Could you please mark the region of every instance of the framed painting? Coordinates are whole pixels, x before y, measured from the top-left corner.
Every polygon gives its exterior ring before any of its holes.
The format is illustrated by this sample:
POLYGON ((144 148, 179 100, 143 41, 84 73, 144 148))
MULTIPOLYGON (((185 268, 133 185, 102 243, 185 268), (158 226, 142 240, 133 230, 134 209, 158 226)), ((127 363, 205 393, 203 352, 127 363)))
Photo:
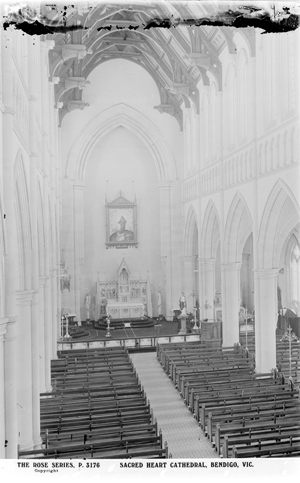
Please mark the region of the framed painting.
POLYGON ((106 248, 120 248, 137 247, 138 243, 137 241, 136 202, 131 202, 124 198, 121 194, 118 198, 111 202, 106 204, 106 248))

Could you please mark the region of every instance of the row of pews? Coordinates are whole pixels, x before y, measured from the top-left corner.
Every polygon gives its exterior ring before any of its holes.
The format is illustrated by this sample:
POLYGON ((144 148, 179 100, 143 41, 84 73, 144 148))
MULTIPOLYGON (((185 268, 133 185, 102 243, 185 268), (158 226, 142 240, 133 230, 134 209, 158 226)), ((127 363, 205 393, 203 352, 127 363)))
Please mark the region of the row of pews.
POLYGON ((31 451, 19 451, 18 458, 37 458, 41 459, 74 458, 120 459, 129 458, 169 458, 167 442, 163 445, 162 434, 158 428, 145 393, 130 359, 127 350, 123 347, 92 350, 90 349, 63 351, 58 353, 58 359, 52 361, 51 372, 53 392, 41 394, 40 403, 42 449, 31 451))
POLYGON ((277 370, 263 374, 256 374, 254 359, 250 352, 239 344, 229 347, 222 347, 207 348, 202 342, 188 343, 160 344, 157 348, 157 357, 163 368, 180 393, 191 412, 219 455, 225 458, 291 457, 300 455, 300 410, 299 387, 277 370))
MULTIPOLYGON (((300 343, 297 339, 292 337, 291 344, 286 337, 277 336, 276 341, 276 368, 280 374, 281 372, 285 378, 291 377, 294 384, 300 384, 300 343)), ((240 344, 245 348, 247 347, 248 351, 254 356, 255 352, 255 339, 254 332, 252 331, 247 335, 247 341, 244 333, 240 333, 240 344)))

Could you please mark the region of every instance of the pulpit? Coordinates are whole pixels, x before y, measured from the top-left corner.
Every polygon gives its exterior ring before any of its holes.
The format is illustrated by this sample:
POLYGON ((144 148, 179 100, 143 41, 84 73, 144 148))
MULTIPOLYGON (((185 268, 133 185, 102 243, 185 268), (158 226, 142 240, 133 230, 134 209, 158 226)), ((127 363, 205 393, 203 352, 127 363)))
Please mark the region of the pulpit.
POLYGON ((141 319, 145 316, 152 316, 151 295, 148 280, 135 280, 131 278, 130 271, 124 259, 123 259, 117 272, 117 281, 102 282, 98 281, 97 284, 97 293, 98 303, 100 307, 100 316, 110 315, 112 319, 141 319))
POLYGON ((215 321, 206 319, 201 321, 201 341, 203 341, 207 347, 220 347, 222 338, 221 335, 221 322, 219 321, 215 321))

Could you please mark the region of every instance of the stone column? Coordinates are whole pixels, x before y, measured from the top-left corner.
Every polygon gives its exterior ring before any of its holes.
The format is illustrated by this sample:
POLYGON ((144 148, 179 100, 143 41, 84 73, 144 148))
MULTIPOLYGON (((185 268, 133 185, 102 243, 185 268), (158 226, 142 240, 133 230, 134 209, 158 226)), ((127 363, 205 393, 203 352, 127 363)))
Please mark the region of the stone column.
POLYGON ((184 291, 187 302, 187 311, 189 312, 193 312, 193 301, 192 292, 196 289, 195 284, 195 272, 194 274, 195 266, 195 256, 185 256, 184 258, 185 272, 185 281, 184 285, 182 288, 183 292, 184 291))
POLYGON ((33 434, 34 448, 36 449, 41 447, 40 427, 40 366, 39 341, 39 329, 41 324, 39 318, 39 295, 38 290, 34 290, 32 299, 31 322, 32 329, 31 336, 32 369, 32 403, 33 425, 33 434))
POLYGON ((235 343, 239 342, 239 318, 240 296, 240 271, 241 263, 234 262, 232 263, 221 263, 221 275, 222 297, 222 320, 223 346, 231 346, 235 343))
POLYGON ((46 392, 46 386, 45 353, 45 319, 44 296, 44 289, 46 277, 39 277, 39 297, 38 301, 39 319, 39 355, 40 365, 39 363, 40 369, 39 373, 40 383, 40 393, 46 392))
POLYGON ((215 267, 216 259, 206 259, 201 261, 202 281, 203 286, 202 290, 202 294, 203 299, 201 305, 201 319, 207 318, 210 320, 214 320, 214 311, 215 285, 215 267), (211 308, 204 308, 205 303, 211 308))
POLYGON ((75 308, 76 318, 78 322, 78 325, 81 325, 81 315, 80 311, 81 305, 81 270, 83 265, 84 259, 84 234, 83 211, 83 204, 84 184, 82 180, 74 181, 73 190, 73 205, 74 213, 73 211, 74 221, 74 265, 75 269, 74 284, 75 304, 75 308))
POLYGON ((17 409, 17 382, 16 359, 16 337, 17 315, 13 318, 12 316, 8 318, 8 324, 5 336, 4 348, 5 356, 5 418, 6 428, 5 426, 7 443, 6 454, 6 458, 17 459, 18 432, 17 409))
POLYGON ((0 446, 0 459, 5 459, 6 453, 5 449, 4 444, 6 437, 6 431, 5 410, 5 381, 4 376, 5 378, 4 361, 4 336, 6 332, 7 325, 8 319, 2 317, 0 320, 0 440, 2 443, 0 446))
POLYGON ((167 319, 172 320, 173 316, 172 309, 175 307, 172 307, 172 271, 171 248, 171 188, 170 183, 166 182, 165 183, 161 182, 159 186, 160 210, 160 222, 161 244, 161 258, 165 274, 166 314, 167 319))
POLYGON ((255 299, 255 348, 256 370, 258 373, 263 372, 267 372, 276 367, 276 339, 277 309, 277 283, 278 269, 254 269, 255 299))
POLYGON ((52 322, 51 289, 51 281, 49 276, 45 277, 44 300, 44 312, 45 328, 44 332, 45 340, 44 338, 45 350, 45 383, 47 392, 51 392, 52 389, 51 384, 51 368, 52 346, 52 322))
POLYGON ((32 369, 32 360, 31 319, 32 316, 31 309, 33 294, 33 290, 16 292, 18 314, 19 316, 19 326, 17 342, 17 378, 18 382, 17 399, 18 427, 18 443, 22 450, 31 449, 34 447, 33 434, 33 405, 32 392, 33 388, 32 369))
MULTIPOLYGON (((39 397, 40 387, 39 372, 40 368, 39 347, 39 332, 41 323, 39 319, 39 260, 38 256, 37 209, 37 160, 35 134, 36 130, 35 116, 36 106, 36 98, 31 96, 29 102, 29 125, 30 123, 29 138, 31 151, 30 158, 30 198, 31 220, 32 243, 31 256, 31 284, 33 291, 31 315, 31 329, 32 383, 32 403, 33 425, 33 432, 34 448, 38 448, 41 446, 40 429, 40 395, 39 397)), ((34 86, 33 73, 31 72, 30 76, 31 82, 31 89, 33 92, 34 86)), ((31 60, 30 65, 33 70, 34 64, 31 60)), ((30 56, 33 57, 33 51, 30 56)))
POLYGON ((55 359, 57 358, 57 340, 58 336, 57 332, 58 326, 57 320, 58 316, 57 311, 58 313, 57 304, 57 270, 53 268, 51 275, 52 300, 52 358, 55 359))
POLYGON ((12 44, 11 34, 7 32, 8 40, 2 50, 3 57, 2 62, 3 102, 4 106, 2 135, 3 133, 3 198, 5 201, 5 213, 6 217, 4 221, 6 233, 7 250, 4 256, 5 290, 5 316, 8 320, 7 328, 4 341, 5 401, 5 419, 6 425, 5 430, 6 440, 8 441, 6 451, 6 458, 17 458, 17 436, 18 432, 17 425, 17 406, 16 353, 16 329, 17 315, 15 293, 17 280, 17 264, 18 256, 15 211, 15 203, 14 166, 15 161, 14 154, 14 127, 13 123, 14 117, 12 93, 12 74, 13 70, 12 61, 13 57, 11 52, 12 44))

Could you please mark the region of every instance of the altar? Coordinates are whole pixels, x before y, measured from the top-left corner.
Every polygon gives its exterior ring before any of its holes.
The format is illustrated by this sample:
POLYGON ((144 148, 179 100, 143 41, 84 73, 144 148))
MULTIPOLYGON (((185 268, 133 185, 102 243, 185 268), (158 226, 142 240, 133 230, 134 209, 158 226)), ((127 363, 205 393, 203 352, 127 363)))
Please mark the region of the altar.
POLYGON ((146 316, 152 317, 151 293, 148 280, 135 280, 131 278, 129 269, 124 259, 123 259, 117 272, 117 280, 104 282, 97 280, 97 296, 99 307, 99 319, 109 315, 113 319, 140 319, 146 316))
POLYGON ((141 319, 144 315, 144 307, 143 303, 138 303, 130 302, 126 303, 116 302, 107 302, 107 315, 111 316, 113 320, 114 319, 132 319, 136 318, 141 319))

